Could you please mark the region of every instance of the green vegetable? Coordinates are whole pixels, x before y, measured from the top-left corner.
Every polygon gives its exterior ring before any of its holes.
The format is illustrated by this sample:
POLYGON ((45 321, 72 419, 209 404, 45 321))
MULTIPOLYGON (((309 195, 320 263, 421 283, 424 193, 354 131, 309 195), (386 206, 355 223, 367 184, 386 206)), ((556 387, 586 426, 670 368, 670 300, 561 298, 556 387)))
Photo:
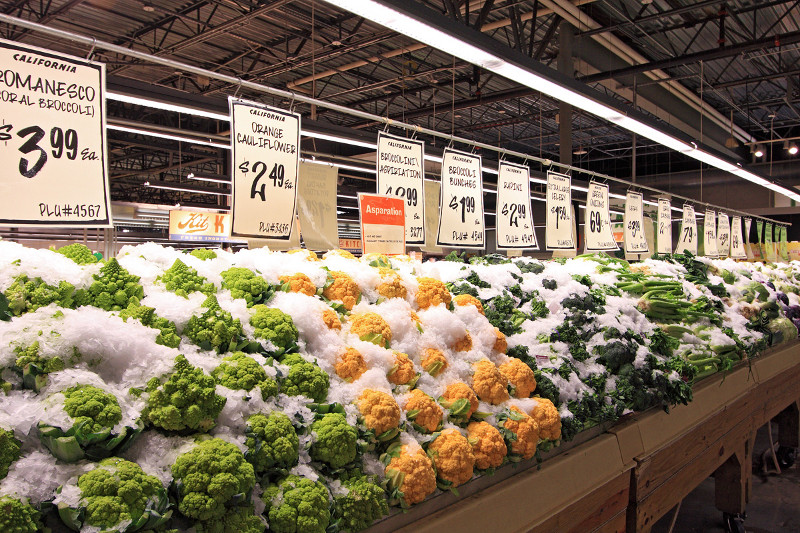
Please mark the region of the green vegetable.
POLYGON ((18 533, 33 533, 44 531, 43 525, 40 520, 40 513, 34 508, 28 504, 27 500, 21 500, 8 496, 0 496, 0 531, 18 533))
POLYGON ((386 494, 383 488, 372 479, 356 470, 354 475, 352 474, 345 479, 341 480, 343 488, 347 489, 348 494, 334 497, 334 511, 333 520, 338 526, 340 531, 357 532, 367 528, 374 522, 388 513, 388 506, 386 494))
POLYGON ((317 365, 307 361, 298 354, 289 354, 282 359, 282 363, 290 366, 289 371, 281 385, 281 389, 286 395, 293 396, 303 395, 312 399, 316 402, 324 402, 327 397, 329 385, 329 375, 317 365))
POLYGON ((94 277, 94 281, 86 292, 76 296, 76 300, 81 300, 83 304, 93 305, 108 311, 120 311, 132 304, 138 305, 139 301, 143 298, 143 288, 139 283, 140 278, 129 273, 121 267, 115 258, 110 258, 94 277))
POLYGON ((255 485, 255 477, 252 465, 247 462, 237 446, 217 438, 201 441, 196 447, 178 457, 172 469, 179 510, 186 516, 193 519, 204 521, 223 518, 229 508, 249 503, 251 491, 255 485))
POLYGON ((128 307, 120 311, 120 318, 127 322, 129 318, 141 321, 142 325, 161 331, 156 339, 156 343, 165 346, 173 348, 177 348, 180 343, 180 337, 177 333, 176 325, 172 322, 164 318, 157 315, 154 308, 131 303, 128 307))
POLYGON ((273 379, 268 377, 264 369, 256 360, 242 352, 236 352, 226 357, 220 365, 210 373, 218 383, 230 389, 250 391, 257 386, 260 388, 262 399, 277 395, 279 388, 277 382, 273 379))
POLYGON ((297 350, 298 331, 291 317, 287 314, 276 308, 270 308, 263 305, 254 306, 255 313, 250 319, 250 323, 255 329, 254 335, 258 338, 266 339, 275 346, 275 350, 271 351, 271 355, 278 356, 297 350))
POLYGON ((263 518, 255 514, 253 506, 240 506, 229 509, 222 517, 203 521, 199 521, 195 523, 195 529, 196 533, 263 533, 267 526, 263 518))
POLYGON ((222 286, 223 289, 230 289, 232 298, 245 299, 248 307, 258 304, 264 303, 270 299, 274 293, 274 288, 265 279, 249 269, 240 267, 233 267, 221 273, 223 279, 222 286))
POLYGON ((197 248, 188 253, 193 256, 202 260, 208 260, 217 258, 217 253, 213 249, 201 248, 197 248))
POLYGON ((96 263, 98 260, 90 249, 82 243, 73 243, 59 248, 55 251, 69 258, 79 265, 82 265, 96 263))
POLYGON ((556 407, 560 402, 560 392, 558 388, 550 379, 546 374, 538 370, 534 371, 537 387, 533 394, 540 397, 550 399, 556 407))
POLYGON ((253 466, 257 476, 281 473, 285 475, 290 468, 297 464, 299 453, 299 440, 291 421, 284 413, 276 411, 266 416, 262 414, 254 414, 248 418, 246 432, 246 445, 248 449, 245 453, 245 457, 253 466))
POLYGON ((206 432, 214 427, 216 418, 226 403, 226 399, 215 393, 216 384, 213 377, 204 374, 202 370, 191 365, 183 355, 177 355, 172 373, 164 384, 157 378, 152 378, 147 385, 149 395, 146 408, 142 415, 145 420, 154 426, 173 431, 192 430, 206 432))
POLYGON ((265 513, 268 518, 270 531, 276 533, 325 533, 331 518, 329 496, 328 491, 322 483, 291 474, 278 483, 267 488, 261 496, 266 505, 265 513))
POLYGON ((29 279, 25 274, 16 277, 4 294, 7 304, 7 309, 5 313, 11 312, 15 317, 51 304, 56 303, 59 307, 72 308, 76 307, 75 286, 65 281, 60 281, 58 286, 48 285, 40 278, 29 279))
POLYGON ((483 302, 484 308, 484 314, 489 322, 507 336, 513 335, 522 332, 522 325, 529 317, 524 313, 518 309, 518 303, 510 293, 506 291, 502 294, 491 299, 483 302))
POLYGON ((310 454, 312 459, 323 462, 333 469, 339 469, 354 461, 357 455, 357 446, 358 434, 356 428, 350 425, 342 414, 336 413, 328 413, 312 423, 311 428, 313 439, 310 454))
POLYGON ((771 345, 774 346, 797 339, 798 335, 798 331, 792 321, 784 317, 780 317, 771 320, 767 326, 772 334, 771 341, 771 345))
POLYGON ((0 428, 0 481, 7 476, 11 464, 17 460, 20 456, 21 445, 20 441, 15 438, 12 430, 7 430, 1 427, 0 428))
POLYGON ((10 321, 13 315, 9 307, 9 301, 3 293, 0 293, 0 321, 10 321))
POLYGON ((183 334, 203 349, 208 350, 214 349, 219 353, 224 353, 235 349, 243 335, 240 319, 234 319, 230 313, 221 309, 215 296, 211 295, 202 303, 206 310, 202 315, 195 315, 190 318, 183 334))
MULTIPOLYGON (((26 347, 18 346, 14 348, 17 357, 13 368, 22 378, 23 387, 37 392, 43 388, 48 382, 48 374, 65 369, 65 363, 61 357, 55 356, 48 358, 43 358, 40 353, 40 342, 35 340, 32 344, 26 347)), ((76 350, 76 357, 80 357, 76 350)))

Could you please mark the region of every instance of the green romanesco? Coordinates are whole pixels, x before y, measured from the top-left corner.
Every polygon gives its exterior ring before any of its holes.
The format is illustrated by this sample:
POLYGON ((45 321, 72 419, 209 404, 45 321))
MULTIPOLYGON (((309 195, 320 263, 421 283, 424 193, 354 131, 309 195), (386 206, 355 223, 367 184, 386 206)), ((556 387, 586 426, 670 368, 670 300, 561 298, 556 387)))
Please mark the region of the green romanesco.
POLYGON ((157 477, 145 474, 138 464, 115 457, 103 460, 92 470, 80 476, 77 483, 81 495, 79 508, 72 508, 63 503, 59 505, 59 515, 68 526, 76 531, 89 527, 98 528, 104 532, 127 532, 156 528, 163 525, 171 516, 170 506, 166 491, 157 477))
POLYGON ((26 502, 19 500, 10 496, 0 496, 0 531, 12 533, 35 533, 44 530, 40 518, 40 513, 26 502))
POLYGON ((81 425, 87 432, 98 433, 104 429, 113 427, 122 419, 122 413, 117 398, 113 395, 91 385, 78 385, 63 391, 65 397, 64 406, 64 411, 75 421, 75 425, 81 425))
POLYGON ((265 490, 262 497, 266 505, 265 514, 267 514, 270 530, 275 533, 325 533, 330 521, 330 507, 328 491, 322 483, 294 475, 289 475, 277 485, 272 485, 265 490))
POLYGON ((230 289, 232 298, 243 299, 246 301, 248 307, 265 302, 274 294, 274 289, 265 279, 249 269, 241 267, 233 267, 222 272, 221 275, 223 280, 222 285, 222 289, 230 289))
POLYGON ((335 496, 334 515, 334 521, 338 523, 339 531, 357 532, 367 528, 375 521, 388 513, 388 506, 386 494, 383 488, 372 479, 367 476, 361 475, 357 469, 355 475, 351 475, 346 479, 342 479, 342 487, 348 490, 347 495, 335 496))
POLYGON ((179 510, 189 518, 203 521, 222 518, 228 508, 249 501, 251 491, 255 484, 255 477, 252 465, 246 461, 238 446, 217 438, 201 441, 196 447, 178 457, 171 469, 177 490, 179 510))
POLYGON ((285 471, 297 464, 299 452, 299 439, 289 417, 281 412, 275 411, 266 416, 260 413, 249 416, 245 433, 247 450, 245 454, 246 459, 252 464, 257 475, 271 474, 285 471))
POLYGON ((268 377, 263 367, 253 358, 242 352, 237 352, 225 357, 220 365, 210 373, 218 383, 230 389, 250 391, 257 386, 260 388, 262 399, 277 395, 279 391, 278 383, 273 379, 268 377))
POLYGON ((15 438, 12 430, 7 430, 1 427, 0 428, 0 481, 7 476, 11 464, 17 460, 20 456, 21 445, 20 441, 15 438))
POLYGON ((217 258, 217 253, 213 249, 203 248, 197 248, 188 253, 193 256, 202 260, 208 260, 217 258))
POLYGON ((156 339, 156 343, 165 346, 173 348, 177 348, 180 343, 180 337, 177 333, 176 325, 172 322, 155 314, 155 308, 139 305, 133 303, 120 312, 120 318, 127 322, 129 318, 139 320, 143 325, 160 331, 156 339))
POLYGON ((56 286, 48 285, 39 277, 30 279, 25 275, 20 275, 15 278, 13 282, 4 293, 8 303, 8 310, 16 316, 30 312, 55 302, 59 307, 70 308, 76 307, 76 301, 75 286, 63 280, 56 286))
POLYGON ((74 244, 67 245, 57 249, 56 252, 62 254, 80 265, 96 263, 98 259, 88 247, 80 243, 72 243, 74 244))
POLYGON ((26 347, 18 346, 13 349, 17 357, 14 364, 14 369, 22 378, 23 387, 31 390, 38 391, 46 385, 48 381, 48 374, 62 370, 66 367, 62 358, 57 356, 46 358, 42 357, 40 351, 40 342, 35 340, 32 344, 26 347))
POLYGON ((258 338, 266 339, 276 347, 278 355, 295 350, 298 337, 298 331, 291 317, 287 314, 276 308, 270 308, 263 305, 257 305, 254 307, 255 313, 250 319, 250 323, 255 329, 254 335, 258 338))
POLYGON ((329 385, 329 377, 327 373, 314 363, 309 362, 304 359, 298 354, 291 354, 284 357, 281 363, 290 367, 288 372, 281 385, 281 391, 290 396, 304 395, 312 399, 316 402, 324 402, 327 397, 329 385))
POLYGON ((209 350, 213 349, 220 353, 228 352, 235 348, 239 340, 243 335, 240 319, 233 319, 230 313, 220 307, 215 296, 211 295, 204 301, 203 306, 207 310, 201 315, 193 315, 182 333, 203 349, 209 350))
POLYGON ((325 463, 333 469, 339 469, 354 461, 357 455, 358 447, 358 434, 356 428, 348 423, 344 415, 337 413, 328 413, 312 423, 311 428, 313 441, 310 452, 311 458, 325 463))
POLYGON ((188 293, 199 291, 208 295, 213 294, 217 291, 215 285, 207 282, 206 278, 200 276, 196 270, 188 266, 179 259, 176 259, 172 266, 168 269, 158 278, 164 285, 167 290, 174 292, 178 295, 188 299, 188 293))
POLYGON ((139 282, 140 278, 131 274, 121 267, 115 258, 111 258, 93 277, 94 281, 88 289, 88 295, 85 303, 95 306, 108 311, 120 311, 132 304, 138 304, 143 297, 143 287, 139 282))
POLYGON ((196 533, 263 533, 266 529, 267 525, 262 517, 255 514, 254 506, 240 506, 228 510, 221 518, 204 521, 199 521, 195 523, 195 529, 196 533))
POLYGON ((216 418, 226 403, 226 399, 215 393, 216 384, 214 378, 206 374, 199 368, 192 366, 183 355, 177 355, 172 373, 164 384, 157 378, 152 378, 147 385, 149 395, 143 418, 154 426, 167 430, 178 431, 187 429, 206 432, 214 427, 216 418))

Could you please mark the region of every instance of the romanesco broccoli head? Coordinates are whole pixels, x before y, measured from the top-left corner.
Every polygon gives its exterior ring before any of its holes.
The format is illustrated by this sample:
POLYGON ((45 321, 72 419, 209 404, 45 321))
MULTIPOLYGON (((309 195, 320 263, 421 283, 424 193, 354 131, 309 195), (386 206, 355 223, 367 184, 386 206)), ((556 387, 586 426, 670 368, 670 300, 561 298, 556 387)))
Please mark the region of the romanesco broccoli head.
POLYGON ((475 459, 471 445, 458 429, 451 428, 443 430, 429 445, 427 451, 434 463, 438 477, 445 488, 456 487, 468 481, 472 478, 475 459))
POLYGON ((79 385, 66 389, 63 393, 65 397, 64 406, 64 411, 75 421, 75 425, 82 425, 85 432, 98 433, 105 429, 113 428, 122 418, 121 408, 115 396, 91 385, 79 385))
POLYGON ((270 530, 275 533, 325 533, 330 521, 330 507, 328 491, 322 483, 294 475, 289 475, 278 484, 271 486, 264 491, 262 498, 266 505, 265 513, 267 514, 270 530))
POLYGON ((232 298, 243 299, 246 301, 248 307, 265 302, 271 297, 274 291, 270 284, 262 277, 249 269, 241 267, 233 267, 221 273, 223 279, 222 286, 223 289, 230 289, 232 298))
POLYGON ((362 354, 353 347, 346 347, 344 351, 338 356, 334 367, 337 375, 343 380, 349 383, 359 379, 368 368, 362 354))
POLYGON ((56 286, 48 285, 40 278, 29 279, 25 274, 16 277, 4 294, 10 312, 17 316, 54 303, 61 307, 72 308, 76 306, 75 297, 75 286, 63 280, 56 286))
POLYGON ((8 473, 10 465, 18 459, 20 455, 21 445, 20 441, 15 438, 12 430, 7 430, 1 427, 0 428, 0 480, 6 477, 8 473))
POLYGON ((279 387, 276 381, 268 376, 261 364, 243 352, 237 352, 225 357, 220 365, 210 373, 218 383, 230 389, 250 391, 256 386, 260 387, 262 399, 277 395, 279 387))
POLYGON ((216 288, 212 283, 208 283, 206 279, 198 274, 197 270, 188 266, 179 259, 176 259, 172 266, 168 269, 158 278, 164 285, 167 290, 174 292, 178 295, 187 298, 189 293, 197 291, 210 295, 216 292, 216 288))
POLYGON ((388 505, 384 489, 367 476, 352 477, 342 482, 342 487, 348 491, 346 495, 336 496, 334 500, 334 519, 338 524, 340 531, 357 532, 367 528, 375 521, 388 513, 388 505))
POLYGON ((298 354, 289 354, 282 359, 282 363, 289 366, 290 368, 281 385, 281 391, 290 396, 296 396, 303 395, 312 399, 316 402, 324 402, 327 397, 329 385, 329 375, 317 365, 307 361, 298 354))
POLYGON ((216 384, 214 378, 206 374, 199 368, 192 366, 183 355, 177 355, 172 373, 162 386, 157 378, 151 379, 147 387, 149 394, 143 418, 154 426, 173 431, 179 431, 187 429, 205 432, 214 427, 216 419, 227 400, 215 392, 216 384))
POLYGON ((431 458, 419 447, 413 449, 408 446, 397 443, 390 446, 386 453, 381 456, 381 460, 386 464, 385 473, 390 501, 399 503, 405 508, 423 501, 426 497, 434 492, 437 488, 436 475, 431 458))
POLYGON ((207 309, 202 315, 192 315, 182 333, 203 349, 209 350, 213 349, 220 353, 230 351, 237 343, 243 334, 240 319, 233 319, 231 314, 220 307, 215 296, 211 295, 204 301, 203 306, 207 309))
POLYGON ((293 350, 298 338, 298 331, 291 317, 291 316, 276 308, 270 308, 264 305, 257 305, 253 308, 255 312, 250 319, 250 323, 255 329, 254 335, 259 338, 263 338, 268 340, 282 353, 293 350))
POLYGON ((374 433, 375 438, 380 441, 387 441, 392 439, 398 435, 401 411, 399 407, 392 395, 378 390, 366 389, 361 394, 358 399, 357 405, 364 424, 370 431, 374 433))
POLYGON ((355 427, 349 425, 344 415, 337 413, 329 413, 312 423, 311 430, 314 437, 310 452, 312 459, 323 462, 335 469, 341 468, 355 460, 357 453, 357 431, 355 427))
POLYGON ((180 337, 177 333, 177 328, 174 323, 164 318, 157 315, 153 307, 144 306, 132 303, 120 312, 120 318, 126 321, 131 318, 140 321, 143 325, 161 331, 156 339, 156 343, 167 347, 176 348, 180 345, 180 337))
POLYGON ((190 254, 191 255, 202 260, 208 260, 217 258, 217 253, 213 249, 203 248, 199 248, 191 251, 190 254))
POLYGON ((220 518, 216 518, 204 521, 197 521, 194 526, 196 533, 264 533, 267 526, 263 518, 255 514, 254 506, 238 506, 230 509, 220 518))
POLYGON ((20 346, 15 347, 14 351, 17 357, 14 364, 14 370, 21 375, 23 387, 31 390, 38 391, 44 387, 48 381, 48 374, 65 369, 65 363, 61 357, 55 356, 48 358, 42 358, 40 351, 40 345, 39 341, 35 341, 26 347, 20 346))
POLYGON ((201 442, 191 450, 179 456, 172 467, 173 478, 177 486, 179 510, 187 517, 198 520, 220 519, 224 516, 228 507, 244 500, 249 500, 249 493, 255 485, 255 477, 252 465, 246 461, 243 454, 236 445, 217 438, 212 438, 201 442))
POLYGON ((99 260, 88 247, 81 243, 74 243, 59 248, 55 251, 73 260, 77 264, 82 265, 95 263, 99 260))
POLYGON ((248 449, 245 453, 246 459, 253 465, 256 475, 267 474, 286 471, 297 463, 299 454, 299 439, 289 417, 282 412, 274 411, 267 416, 260 413, 250 416, 247 421, 246 436, 246 445, 248 449))
POLYGON ((40 513, 25 501, 20 500, 9 496, 0 496, 0 531, 19 533, 36 533, 43 530, 43 526, 40 520, 40 513))
POLYGON ((132 303, 137 304, 143 297, 143 288, 139 283, 140 278, 131 274, 121 267, 115 258, 111 258, 103 265, 98 274, 93 275, 94 281, 88 289, 88 303, 108 311, 120 311, 132 303))
POLYGON ((507 447, 503 437, 497 428, 485 422, 472 422, 467 426, 468 436, 468 440, 472 447, 475 458, 475 467, 480 470, 492 469, 498 467, 504 462, 507 452, 507 447))
POLYGON ((383 317, 376 313, 371 312, 354 315, 350 321, 350 333, 358 336, 361 340, 373 343, 383 347, 388 348, 392 339, 392 332, 389 325, 383 317))

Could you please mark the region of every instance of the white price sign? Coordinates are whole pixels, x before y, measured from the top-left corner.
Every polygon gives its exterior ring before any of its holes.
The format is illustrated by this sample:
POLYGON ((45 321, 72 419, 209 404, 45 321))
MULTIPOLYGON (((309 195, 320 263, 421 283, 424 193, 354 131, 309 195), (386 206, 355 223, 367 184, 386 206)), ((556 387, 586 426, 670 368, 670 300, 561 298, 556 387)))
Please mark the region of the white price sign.
POLYGON ((741 217, 737 216, 732 217, 731 240, 731 257, 735 259, 747 259, 747 254, 743 243, 742 234, 742 230, 741 217))
POLYGON ((721 213, 718 216, 718 223, 717 238, 718 252, 720 257, 725 258, 729 256, 731 244, 730 235, 731 228, 729 218, 727 214, 721 213))
POLYGON ((589 252, 618 250, 618 246, 614 238, 611 226, 609 211, 609 189, 608 185, 590 182, 587 194, 587 219, 585 229, 585 250, 589 252))
POLYGON ((440 215, 437 242, 438 246, 447 246, 461 248, 476 248, 483 249, 485 245, 484 216, 481 157, 472 154, 445 148, 443 158, 441 176, 440 215))
POLYGON ((633 254, 641 254, 649 252, 649 248, 645 234, 643 216, 643 197, 641 193, 631 192, 629 191, 626 196, 623 221, 624 225, 624 234, 625 252, 633 254))
POLYGON ((670 254, 672 251, 672 214, 671 203, 668 199, 660 198, 658 201, 658 215, 657 252, 660 254, 670 254))
POLYGON ((548 171, 547 176, 546 217, 546 248, 550 250, 575 249, 575 241, 573 231, 573 225, 571 199, 571 180, 570 176, 548 171))
POLYGON ((405 228, 407 245, 418 245, 425 243, 424 225, 425 215, 423 195, 424 171, 424 141, 403 138, 394 136, 381 132, 378 137, 377 166, 377 191, 381 194, 403 198, 405 203, 405 228))
POLYGON ((0 179, 0 196, 3 200, 0 225, 99 228, 112 226, 109 206, 109 191, 106 156, 107 148, 105 122, 105 65, 35 47, 0 40, 0 59, 4 69, 0 78, 1 97, 0 102, 0 166, 3 170, 0 179))
POLYGON ((745 218, 745 231, 744 235, 745 243, 749 244, 750 243, 749 238, 751 230, 752 223, 752 219, 750 218, 745 218))
POLYGON ((538 245, 534 232, 531 208, 529 167, 513 164, 502 160, 499 165, 498 176, 498 194, 496 203, 498 211, 496 217, 496 248, 501 249, 523 249, 527 248, 538 249, 538 245))
POLYGON ((717 241, 717 230, 716 213, 712 210, 706 210, 704 221, 704 255, 708 257, 715 258, 719 256, 717 241))
POLYGON ((697 224, 695 212, 693 206, 684 204, 683 209, 683 213, 681 227, 677 246, 674 253, 682 253, 688 251, 696 256, 697 252, 698 241, 697 228, 697 224))
POLYGON ((231 125, 233 175, 232 200, 232 236, 289 240, 295 216, 297 181, 299 169, 300 115, 268 106, 229 97, 231 125))

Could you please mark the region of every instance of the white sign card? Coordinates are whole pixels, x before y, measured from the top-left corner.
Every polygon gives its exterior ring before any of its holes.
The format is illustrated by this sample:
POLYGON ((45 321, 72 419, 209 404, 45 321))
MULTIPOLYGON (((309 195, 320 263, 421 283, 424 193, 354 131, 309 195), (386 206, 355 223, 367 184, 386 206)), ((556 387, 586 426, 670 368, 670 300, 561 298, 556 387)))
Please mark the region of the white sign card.
MULTIPOLYGON (((298 219, 300 231, 306 248, 314 250, 331 250, 338 247, 337 200, 338 168, 330 165, 306 162, 301 162, 297 188, 298 219)), ((299 246, 299 236, 292 235, 291 241, 297 240, 299 246)), ((294 225, 293 233, 297 231, 298 225, 294 225)))
POLYGON ((609 210, 609 189, 608 185, 590 182, 587 194, 587 207, 586 212, 587 220, 585 224, 585 250, 589 252, 618 250, 618 246, 614 238, 611 226, 609 210))
POLYGON ((698 242, 696 215, 693 206, 684 203, 681 227, 677 245, 674 253, 682 253, 688 251, 696 256, 697 252, 698 242))
POLYGON ((552 250, 575 249, 571 200, 571 176, 548 171, 547 176, 546 219, 546 250, 552 250))
POLYGON ((672 251, 672 212, 670 200, 663 198, 659 198, 658 203, 657 248, 658 254, 670 254, 672 251))
POLYGON ((405 218, 406 245, 420 245, 425 243, 424 224, 425 217, 423 185, 424 181, 424 141, 399 137, 381 132, 378 137, 377 166, 377 190, 379 194, 401 197, 405 202, 405 218))
POLYGON ((745 243, 747 244, 751 243, 749 239, 751 230, 752 220, 751 218, 746 218, 744 219, 745 223, 745 234, 744 232, 745 243))
POLYGON ((496 225, 496 248, 501 249, 539 249, 534 232, 530 196, 530 181, 529 170, 527 166, 513 164, 505 161, 500 161, 498 173, 498 183, 496 225))
POLYGON ((730 236, 730 230, 731 230, 729 218, 727 214, 721 213, 718 216, 718 223, 717 238, 718 252, 720 257, 725 258, 729 256, 731 243, 730 236))
POLYGON ((485 235, 481 157, 476 155, 447 148, 444 152, 441 173, 440 215, 437 242, 438 246, 448 246, 462 248, 474 248, 483 249, 485 245, 485 235))
POLYGON ((0 169, 0 196, 3 200, 0 225, 97 228, 112 227, 106 154, 107 150, 105 115, 105 65, 31 46, 0 40, 0 59, 3 64, 0 137, 0 169))
POLYGON ((747 254, 743 243, 742 234, 742 230, 741 217, 737 216, 732 217, 731 240, 731 257, 735 259, 747 259, 747 254))
POLYGON ((704 221, 704 256, 715 258, 719 256, 717 244, 717 224, 715 211, 711 210, 706 210, 704 221))
POLYGON ((295 217, 297 182, 300 154, 300 115, 254 102, 246 101, 229 97, 231 121, 232 165, 233 170, 232 191, 232 236, 289 240, 295 217))
POLYGON ((624 224, 624 240, 625 252, 631 254, 641 254, 648 253, 649 249, 644 230, 643 211, 643 197, 641 193, 629 191, 626 195, 623 220, 624 224))

